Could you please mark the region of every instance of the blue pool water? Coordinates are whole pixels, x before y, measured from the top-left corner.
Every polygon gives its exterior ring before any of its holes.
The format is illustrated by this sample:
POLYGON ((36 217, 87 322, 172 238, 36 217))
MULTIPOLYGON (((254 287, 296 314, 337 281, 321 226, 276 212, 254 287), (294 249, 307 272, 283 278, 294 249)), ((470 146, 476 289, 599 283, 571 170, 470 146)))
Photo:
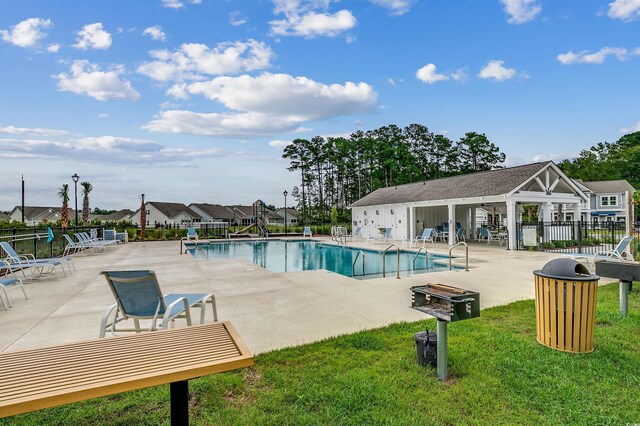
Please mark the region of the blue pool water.
MULTIPOLYGON (((363 250, 365 261, 365 269, 363 275, 362 264, 362 253, 355 263, 355 274, 352 273, 352 266, 360 249, 326 244, 308 240, 304 241, 269 240, 271 241, 242 241, 212 243, 188 250, 196 259, 245 259, 274 272, 284 272, 305 271, 323 269, 349 277, 360 278, 371 278, 382 275, 382 252, 375 250, 363 250)), ((428 271, 442 270, 448 267, 448 258, 444 256, 431 254, 425 259, 424 251, 420 253, 414 264, 415 252, 401 251, 400 260, 400 270, 402 274, 427 272, 426 265, 428 261, 428 271)), ((397 268, 397 255, 395 251, 389 251, 386 255, 386 268, 387 276, 393 276, 397 268)))

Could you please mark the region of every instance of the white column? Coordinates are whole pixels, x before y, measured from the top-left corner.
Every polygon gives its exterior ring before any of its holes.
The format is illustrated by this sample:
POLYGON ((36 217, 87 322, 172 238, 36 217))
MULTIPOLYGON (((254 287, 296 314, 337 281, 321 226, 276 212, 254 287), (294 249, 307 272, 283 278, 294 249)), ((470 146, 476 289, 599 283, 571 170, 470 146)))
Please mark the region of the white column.
POLYGON ((470 219, 470 229, 468 234, 471 239, 475 239, 477 237, 476 232, 476 208, 477 207, 474 206, 470 207, 470 209, 471 218, 470 219))
POLYGON ((409 218, 408 216, 409 224, 409 231, 410 235, 408 235, 408 238, 415 238, 416 236, 416 228, 415 211, 415 207, 411 206, 413 207, 409 207, 409 218))
POLYGON ((576 221, 576 222, 581 220, 581 202, 577 202, 579 203, 575 203, 573 207, 573 220, 576 221))
POLYGON ((552 202, 548 201, 543 204, 543 222, 551 222, 553 219, 553 209, 552 202))
POLYGON ((516 212, 516 204, 515 200, 506 200, 507 222, 508 246, 509 250, 515 250, 517 237, 516 232, 517 213, 516 212))
POLYGON ((448 204, 448 213, 449 233, 448 241, 450 246, 455 245, 456 225, 455 209, 456 205, 454 204, 448 204))

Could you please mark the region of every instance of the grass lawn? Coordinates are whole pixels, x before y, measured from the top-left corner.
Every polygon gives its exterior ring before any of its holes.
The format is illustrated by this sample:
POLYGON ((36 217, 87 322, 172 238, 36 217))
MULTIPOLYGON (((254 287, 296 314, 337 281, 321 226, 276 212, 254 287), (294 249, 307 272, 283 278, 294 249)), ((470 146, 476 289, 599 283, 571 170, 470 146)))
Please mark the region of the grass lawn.
MULTIPOLYGON (((435 320, 395 324, 384 328, 343 336, 304 346, 257 355, 255 368, 197 379, 190 382, 192 424, 230 425, 265 424, 325 425, 402 424, 426 425, 579 424, 620 425, 640 423, 640 287, 637 283, 630 297, 630 317, 622 319, 618 312, 618 283, 599 288, 596 333, 596 349, 592 354, 576 355, 551 350, 536 343, 534 301, 523 301, 482 311, 481 318, 449 325, 449 382, 437 381, 434 370, 417 365, 412 333, 435 327, 435 320)), ((103 424, 140 425, 169 424, 169 389, 168 385, 73 404, 0 420, 0 424, 41 425, 99 425, 103 424)))

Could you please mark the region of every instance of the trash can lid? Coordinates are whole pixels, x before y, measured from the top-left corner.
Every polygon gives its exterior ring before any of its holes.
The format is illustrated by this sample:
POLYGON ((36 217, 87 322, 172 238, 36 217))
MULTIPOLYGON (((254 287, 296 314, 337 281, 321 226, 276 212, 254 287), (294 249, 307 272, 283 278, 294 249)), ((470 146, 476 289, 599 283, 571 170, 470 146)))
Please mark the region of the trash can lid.
POLYGON ((600 279, 600 277, 596 275, 590 274, 588 268, 581 263, 573 259, 565 258, 560 258, 549 261, 541 270, 534 271, 535 275, 547 278, 564 279, 574 281, 595 281, 600 279))

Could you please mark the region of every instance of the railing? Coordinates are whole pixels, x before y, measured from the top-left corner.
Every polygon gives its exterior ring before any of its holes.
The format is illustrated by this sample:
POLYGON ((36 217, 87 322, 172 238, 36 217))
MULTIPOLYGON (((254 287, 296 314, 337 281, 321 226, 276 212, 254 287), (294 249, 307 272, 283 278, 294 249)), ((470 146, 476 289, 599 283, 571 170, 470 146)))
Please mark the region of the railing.
MULTIPOLYGON (((44 224, 36 227, 8 228, 0 228, 0 241, 6 241, 10 243, 15 251, 20 254, 24 254, 28 253, 33 254, 37 258, 50 258, 63 255, 67 243, 63 235, 63 230, 60 226, 48 226, 44 224), (51 228, 54 237, 51 242, 47 242, 47 228, 51 228)), ((99 238, 103 236, 103 227, 93 226, 80 226, 76 227, 70 226, 64 230, 64 232, 73 238, 73 235, 78 232, 90 232, 95 229, 99 238)))
POLYGON ((461 245, 465 245, 465 270, 469 272, 468 251, 468 246, 466 242, 462 241, 461 241, 449 248, 449 270, 452 270, 452 257, 451 257, 453 249, 461 245))
POLYGON ((425 255, 425 268, 428 272, 428 253, 425 247, 420 247, 414 257, 413 262, 413 269, 416 270, 416 266, 415 264, 418 257, 421 252, 424 251, 425 255))
POLYGON ((361 254, 362 256, 362 274, 364 277, 365 273, 365 256, 363 251, 361 250, 360 249, 357 253, 355 258, 352 264, 352 276, 355 276, 355 264, 361 254))
POLYGON ((383 259, 383 278, 386 277, 386 255, 387 251, 393 247, 395 247, 397 251, 397 268, 396 279, 400 279, 400 249, 398 245, 394 243, 393 243, 384 250, 382 255, 383 259))

